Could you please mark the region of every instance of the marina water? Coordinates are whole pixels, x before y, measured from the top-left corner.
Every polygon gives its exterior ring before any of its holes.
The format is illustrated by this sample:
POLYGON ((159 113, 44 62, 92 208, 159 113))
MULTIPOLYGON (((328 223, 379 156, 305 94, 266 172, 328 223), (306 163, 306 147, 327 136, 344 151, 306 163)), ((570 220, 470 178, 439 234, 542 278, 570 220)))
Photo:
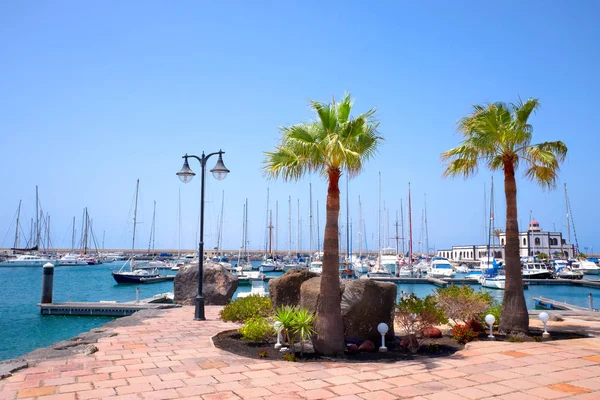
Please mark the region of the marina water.
MULTIPOLYGON (((42 316, 36 304, 40 302, 42 273, 41 268, 5 268, 0 268, 0 280, 3 284, 0 293, 0 361, 20 356, 37 348, 48 346, 58 341, 65 340, 83 332, 88 331, 114 319, 109 317, 42 316)), ((122 262, 92 266, 70 267, 55 267, 54 290, 54 302, 83 301, 132 301, 136 299, 136 287, 140 287, 140 299, 152 297, 153 295, 173 291, 173 282, 164 282, 147 285, 117 285, 110 274, 111 270, 120 268, 122 262)), ((564 285, 531 285, 524 291, 528 309, 535 309, 535 304, 531 297, 542 296, 584 307, 588 307, 588 292, 593 294, 596 305, 600 305, 600 290, 589 288, 564 285)), ((402 291, 423 297, 432 293, 437 288, 430 284, 398 284, 398 296, 402 291)), ((488 289, 498 301, 502 301, 503 291, 488 289)), ((250 291, 250 286, 241 286, 237 292, 250 291)), ((268 276, 278 276, 282 273, 267 273, 268 276)))

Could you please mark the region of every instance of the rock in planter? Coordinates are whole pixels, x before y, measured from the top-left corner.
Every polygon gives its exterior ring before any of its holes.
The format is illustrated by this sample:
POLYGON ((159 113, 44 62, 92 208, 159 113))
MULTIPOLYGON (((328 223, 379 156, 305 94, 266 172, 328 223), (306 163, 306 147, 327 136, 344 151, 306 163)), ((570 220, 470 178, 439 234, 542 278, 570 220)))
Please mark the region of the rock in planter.
MULTIPOLYGON (((226 305, 231 299, 238 286, 238 278, 218 263, 204 263, 203 274, 203 294, 206 305, 226 305)), ((198 265, 194 265, 180 270, 175 277, 174 284, 174 297, 175 303, 185 305, 195 305, 194 300, 198 293, 198 265)))
POLYGON ((349 354, 353 354, 359 352, 358 346, 355 344, 351 344, 347 346, 347 349, 349 354))
POLYGON ((378 323, 384 322, 388 325, 389 329, 386 335, 386 340, 391 341, 394 339, 394 314, 396 302, 397 287, 394 283, 378 282, 367 279, 360 279, 344 283, 346 284, 342 294, 341 307, 345 333, 345 337, 359 338, 362 340, 368 340, 376 342, 381 340, 381 336, 377 330, 378 323))
POLYGON ((375 346, 373 342, 369 340, 366 340, 358 347, 358 351, 363 352, 372 352, 375 350, 375 346))
POLYGON ((425 338, 440 338, 442 337, 442 333, 440 329, 433 327, 432 328, 424 329, 422 333, 422 336, 425 338))
MULTIPOLYGON (((299 307, 308 309, 310 313, 315 313, 320 291, 321 277, 317 276, 308 280, 303 283, 300 288, 300 300, 299 307)), ((342 281, 340 281, 340 291, 342 295, 346 284, 342 281)))
POLYGON ((405 351, 409 351, 412 353, 416 353, 420 347, 419 342, 415 335, 413 334, 405 335, 402 339, 401 338, 400 345, 404 350, 405 351))
POLYGON ((275 309, 283 306, 299 306, 300 302, 300 286, 306 281, 318 275, 305 269, 292 268, 280 277, 269 281, 269 291, 271 300, 275 309))
POLYGON ((482 323, 480 321, 476 320, 469 320, 468 322, 467 320, 467 325, 475 332, 484 332, 487 330, 486 329, 482 323))

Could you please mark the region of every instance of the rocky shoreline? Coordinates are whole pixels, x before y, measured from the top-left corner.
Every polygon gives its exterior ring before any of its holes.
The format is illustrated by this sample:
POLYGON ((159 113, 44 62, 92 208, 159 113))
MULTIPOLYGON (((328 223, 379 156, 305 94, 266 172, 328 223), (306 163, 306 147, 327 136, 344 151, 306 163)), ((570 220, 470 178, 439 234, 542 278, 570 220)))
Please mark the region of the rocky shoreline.
POLYGON ((42 361, 60 358, 66 358, 78 355, 87 355, 95 353, 97 350, 96 344, 100 338, 116 336, 118 334, 114 332, 114 328, 139 325, 145 320, 158 317, 167 310, 154 309, 156 310, 142 310, 137 312, 130 316, 121 317, 88 331, 66 340, 57 342, 47 347, 37 349, 22 356, 4 361, 0 361, 0 380, 4 379, 10 376, 15 372, 25 368, 31 367, 42 361))

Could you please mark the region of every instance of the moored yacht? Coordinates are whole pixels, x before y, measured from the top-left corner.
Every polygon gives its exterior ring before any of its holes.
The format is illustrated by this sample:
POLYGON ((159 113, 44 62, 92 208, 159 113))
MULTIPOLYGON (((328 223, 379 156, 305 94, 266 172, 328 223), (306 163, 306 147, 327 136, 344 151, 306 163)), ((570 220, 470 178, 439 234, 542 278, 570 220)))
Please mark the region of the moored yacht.
POLYGON ((56 264, 56 260, 52 260, 52 259, 35 255, 21 255, 14 259, 10 259, 0 263, 0 267, 40 267, 47 263, 56 264))
POLYGON ((572 262, 572 270, 580 272, 587 275, 600 275, 600 267, 594 263, 583 258, 572 262))
POLYGON ((549 279, 553 278, 553 272, 547 268, 545 264, 536 262, 527 262, 522 265, 522 277, 526 279, 549 279))
POLYGON ((83 260, 79 255, 73 254, 66 254, 56 261, 56 265, 59 266, 79 266, 88 265, 87 261, 83 260))
POLYGON ((449 278, 454 277, 455 273, 448 259, 441 257, 434 257, 432 260, 431 265, 427 272, 427 275, 434 278, 449 278))

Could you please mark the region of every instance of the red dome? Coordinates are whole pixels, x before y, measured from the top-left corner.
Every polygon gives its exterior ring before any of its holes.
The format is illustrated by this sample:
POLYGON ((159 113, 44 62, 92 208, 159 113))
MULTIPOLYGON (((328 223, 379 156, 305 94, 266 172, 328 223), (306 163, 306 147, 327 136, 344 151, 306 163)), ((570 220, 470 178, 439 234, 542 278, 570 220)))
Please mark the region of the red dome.
POLYGON ((530 224, 533 225, 539 225, 539 223, 537 221, 533 220, 532 220, 530 224))

